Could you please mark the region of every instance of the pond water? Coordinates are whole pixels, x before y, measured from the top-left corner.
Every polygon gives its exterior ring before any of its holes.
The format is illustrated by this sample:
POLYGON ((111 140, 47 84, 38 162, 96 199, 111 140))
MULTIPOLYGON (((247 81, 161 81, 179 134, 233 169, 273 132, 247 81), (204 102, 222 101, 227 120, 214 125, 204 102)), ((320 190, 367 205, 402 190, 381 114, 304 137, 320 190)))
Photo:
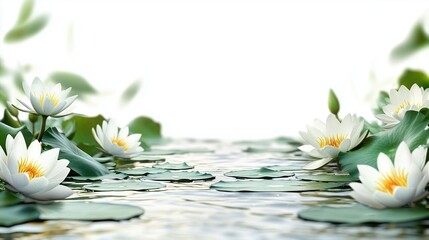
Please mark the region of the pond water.
MULTIPOLYGON (((80 186, 88 183, 75 183, 67 179, 69 185, 74 187, 76 193, 65 201, 84 201, 118 203, 136 205, 145 209, 145 214, 137 218, 121 222, 109 221, 92 222, 78 221, 49 221, 23 224, 7 228, 0 228, 0 237, 6 239, 18 238, 23 239, 224 239, 391 239, 425 239, 429 232, 428 228, 429 220, 403 224, 374 224, 356 225, 321 223, 302 220, 296 216, 299 211, 312 206, 336 206, 353 204, 354 200, 348 196, 349 189, 345 187, 321 191, 299 192, 224 192, 210 189, 210 185, 222 180, 231 181, 236 179, 223 175, 229 171, 253 169, 273 165, 293 166, 300 167, 306 163, 305 157, 299 151, 288 151, 297 147, 284 141, 268 141, 235 143, 216 141, 175 140, 156 149, 208 149, 213 152, 199 151, 188 153, 164 155, 160 156, 170 163, 187 163, 196 167, 192 169, 213 174, 215 179, 207 181, 181 182, 162 182, 168 186, 160 190, 144 191, 93 192, 82 190, 80 186), (245 151, 249 146, 259 148, 252 151, 245 151), (273 149, 288 149, 286 154, 273 149)), ((124 169, 138 167, 151 167, 155 162, 130 162, 116 161, 115 169, 124 169)), ((297 176, 309 173, 304 171, 294 171, 295 176, 283 179, 296 179, 297 176)), ((335 165, 318 172, 335 172, 335 165)))

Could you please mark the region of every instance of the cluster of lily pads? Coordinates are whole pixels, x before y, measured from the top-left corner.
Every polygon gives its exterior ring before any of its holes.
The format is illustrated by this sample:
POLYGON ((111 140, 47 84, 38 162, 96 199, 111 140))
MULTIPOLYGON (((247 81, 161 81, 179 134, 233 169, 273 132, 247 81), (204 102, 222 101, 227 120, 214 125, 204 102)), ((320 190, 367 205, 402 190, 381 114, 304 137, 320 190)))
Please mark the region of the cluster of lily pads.
MULTIPOLYGON (((374 222, 379 222, 377 214, 391 216, 393 211, 398 211, 399 216, 408 212, 422 212, 427 215, 427 209, 421 206, 425 204, 428 193, 426 189, 429 179, 429 165, 427 159, 429 132, 428 126, 429 122, 429 79, 424 73, 414 70, 407 70, 400 78, 398 89, 392 89, 389 93, 381 91, 375 116, 381 123, 370 123, 360 117, 348 114, 342 119, 338 116, 340 103, 333 91, 330 92, 328 104, 331 113, 325 122, 316 119, 313 124, 307 126, 307 131, 299 132, 306 144, 298 148, 316 160, 306 164, 303 168, 309 170, 313 170, 321 168, 327 164, 335 162, 340 172, 354 179, 349 185, 353 190, 349 195, 360 203, 374 209, 370 210, 361 207, 345 208, 344 213, 348 218, 358 209, 371 212, 366 219, 372 214, 374 222), (387 210, 378 210, 378 209, 394 208, 387 210), (402 207, 408 210, 396 209, 402 207), (418 205, 418 209, 413 208, 418 205)), ((300 217, 312 220, 322 220, 334 222, 348 222, 359 221, 353 217, 348 220, 343 220, 344 215, 336 208, 323 207, 314 209, 310 209, 300 213, 300 217)))

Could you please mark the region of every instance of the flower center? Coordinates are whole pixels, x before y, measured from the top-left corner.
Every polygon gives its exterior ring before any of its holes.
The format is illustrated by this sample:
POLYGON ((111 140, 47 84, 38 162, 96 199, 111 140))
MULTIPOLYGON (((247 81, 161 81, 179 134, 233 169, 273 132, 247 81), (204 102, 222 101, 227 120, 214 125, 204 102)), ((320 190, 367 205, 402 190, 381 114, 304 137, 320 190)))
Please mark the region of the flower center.
POLYGON ((45 99, 46 98, 47 98, 51 100, 55 108, 57 105, 59 100, 55 94, 56 93, 42 93, 39 97, 39 102, 42 107, 45 99))
POLYGON ((123 147, 124 151, 127 151, 129 148, 127 143, 124 139, 117 137, 116 137, 111 140, 113 144, 114 144, 120 147, 123 147))
POLYGON ((405 108, 407 107, 411 107, 414 106, 418 108, 419 110, 421 106, 421 104, 419 103, 411 103, 410 101, 406 100, 404 100, 402 104, 398 107, 395 109, 395 113, 398 114, 405 108))
POLYGON ((39 163, 36 161, 30 161, 26 156, 25 158, 21 158, 18 162, 18 172, 21 173, 25 173, 27 174, 29 179, 31 180, 34 178, 36 178, 44 176, 44 172, 43 168, 40 163, 39 163))
POLYGON ((383 192, 393 195, 395 187, 407 187, 408 172, 403 169, 393 169, 390 173, 382 174, 382 175, 378 180, 377 185, 378 185, 376 189, 383 192))
POLYGON ((343 140, 344 140, 347 138, 347 134, 337 134, 329 137, 323 136, 325 137, 320 137, 319 136, 318 141, 320 148, 323 148, 327 146, 331 146, 335 148, 339 148, 339 147, 343 140))

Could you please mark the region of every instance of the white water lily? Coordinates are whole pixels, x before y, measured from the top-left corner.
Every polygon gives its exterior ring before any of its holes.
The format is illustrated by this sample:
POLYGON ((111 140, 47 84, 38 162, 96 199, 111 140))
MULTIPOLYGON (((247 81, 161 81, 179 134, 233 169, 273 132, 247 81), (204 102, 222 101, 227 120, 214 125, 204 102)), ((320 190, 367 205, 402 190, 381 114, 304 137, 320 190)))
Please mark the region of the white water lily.
POLYGON ((358 165, 359 177, 362 183, 351 183, 350 186, 354 191, 350 193, 353 198, 363 204, 375 208, 391 208, 400 207, 419 200, 429 194, 424 190, 429 180, 429 169, 427 163, 425 166, 427 148, 418 147, 411 153, 406 143, 402 142, 397 149, 393 164, 387 155, 380 153, 377 160, 377 164, 378 170, 368 165, 358 165))
POLYGON ((98 125, 97 124, 96 129, 92 129, 93 135, 95 139, 98 143, 105 151, 113 156, 124 158, 131 158, 139 155, 144 150, 140 145, 141 134, 134 134, 128 135, 129 131, 128 127, 118 129, 118 127, 114 121, 110 120, 109 122, 103 120, 102 126, 98 125))
POLYGON ((415 84, 409 89, 402 85, 398 90, 392 89, 389 94, 390 103, 382 108, 384 114, 379 114, 375 116, 383 122, 385 128, 390 128, 394 126, 400 122, 403 118, 406 112, 410 110, 420 111, 423 108, 429 108, 429 90, 425 90, 416 84, 415 84))
POLYGON ((309 144, 299 147, 300 150, 305 152, 314 157, 322 159, 313 162, 303 167, 306 169, 314 169, 319 168, 328 163, 333 159, 337 157, 340 152, 347 152, 355 147, 364 139, 367 134, 367 130, 363 132, 364 122, 362 118, 359 118, 355 115, 347 114, 341 122, 331 113, 327 118, 326 123, 316 119, 313 126, 307 126, 307 132, 300 132, 301 137, 309 144))
POLYGON ((0 147, 0 178, 7 183, 7 187, 12 190, 18 192, 31 199, 43 201, 48 200, 52 200, 63 199, 71 195, 73 191, 67 187, 59 185, 67 176, 70 170, 67 166, 69 162, 68 160, 58 160, 59 149, 55 148, 41 153, 41 146, 40 142, 36 140, 31 143, 28 150, 23 136, 20 131, 14 139, 11 135, 7 135, 6 144, 6 154, 0 147))
POLYGON ((28 112, 40 115, 45 116, 57 117, 75 101, 77 95, 67 97, 71 90, 71 87, 63 91, 60 82, 54 86, 44 85, 41 80, 36 77, 33 81, 30 88, 24 81, 23 86, 26 96, 29 98, 31 105, 24 102, 18 99, 19 102, 28 109, 27 113, 28 112))

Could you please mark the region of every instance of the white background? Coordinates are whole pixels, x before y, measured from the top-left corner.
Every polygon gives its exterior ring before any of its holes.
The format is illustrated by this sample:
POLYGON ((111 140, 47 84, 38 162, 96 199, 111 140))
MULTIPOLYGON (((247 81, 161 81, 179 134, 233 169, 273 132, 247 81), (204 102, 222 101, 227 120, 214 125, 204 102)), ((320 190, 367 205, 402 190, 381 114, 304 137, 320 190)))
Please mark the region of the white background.
MULTIPOLYGON (((14 44, 0 44, 0 55, 9 67, 29 63, 33 65, 32 71, 25 76, 29 84, 36 75, 43 79, 55 70, 65 70, 80 74, 89 80, 101 92, 101 96, 90 99, 89 103, 76 103, 73 111, 93 115, 101 112, 107 117, 116 118, 123 126, 137 115, 146 115, 162 122, 164 135, 174 137, 218 138, 227 139, 252 139, 273 137, 281 135, 295 135, 315 118, 325 119, 328 112, 326 101, 329 87, 335 90, 342 103, 341 115, 356 113, 373 120, 371 110, 378 90, 395 87, 398 75, 404 67, 427 68, 429 56, 427 50, 401 65, 389 63, 389 54, 392 48, 406 37, 412 26, 426 12, 428 1, 241 1, 237 0, 213 1, 37 1, 35 14, 50 13, 49 26, 35 37, 23 42, 14 44), (141 79, 142 87, 138 97, 125 107, 118 105, 120 93, 136 79, 141 79)), ((21 1, 0 0, 0 37, 15 24, 21 1)))

